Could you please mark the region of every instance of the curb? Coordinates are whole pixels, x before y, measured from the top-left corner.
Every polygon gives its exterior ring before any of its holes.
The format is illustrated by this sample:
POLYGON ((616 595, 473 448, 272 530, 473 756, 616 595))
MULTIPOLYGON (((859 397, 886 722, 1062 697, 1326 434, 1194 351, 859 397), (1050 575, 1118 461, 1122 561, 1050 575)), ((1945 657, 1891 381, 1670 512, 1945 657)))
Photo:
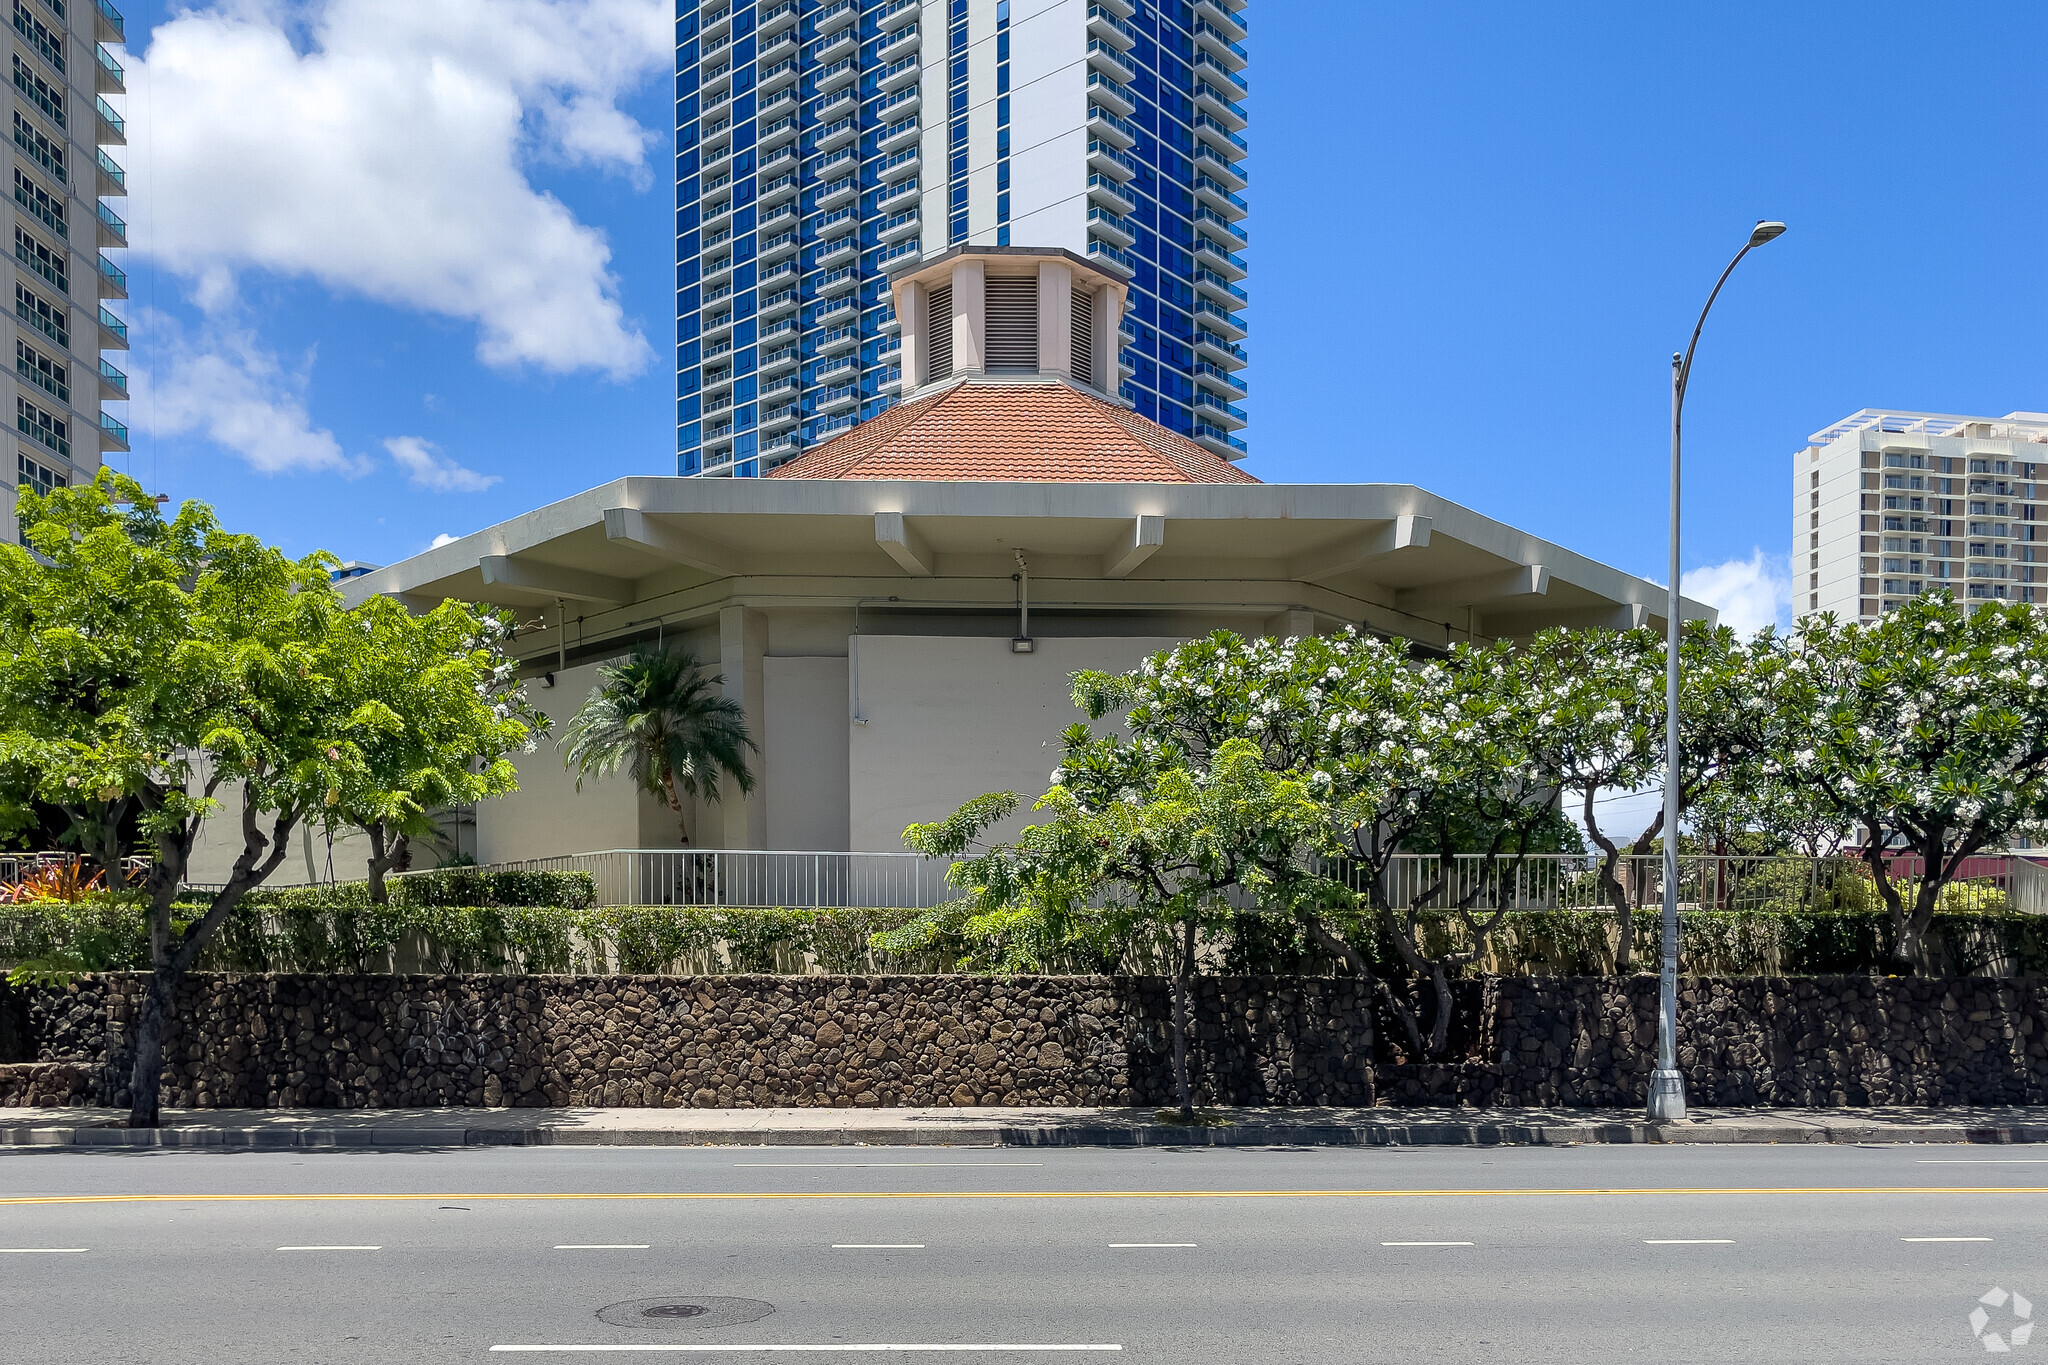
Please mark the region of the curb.
POLYGON ((763 1129, 541 1129, 472 1127, 328 1128, 168 1128, 149 1130, 86 1127, 0 1128, 0 1147, 143 1149, 281 1150, 354 1148, 420 1150, 488 1146, 931 1146, 1027 1148, 1494 1146, 1864 1144, 2019 1144, 2048 1142, 2048 1123, 2005 1126, 1842 1124, 1713 1124, 1596 1123, 1575 1125, 1429 1122, 1352 1125, 1235 1124, 1228 1127, 961 1124, 917 1128, 763 1129))

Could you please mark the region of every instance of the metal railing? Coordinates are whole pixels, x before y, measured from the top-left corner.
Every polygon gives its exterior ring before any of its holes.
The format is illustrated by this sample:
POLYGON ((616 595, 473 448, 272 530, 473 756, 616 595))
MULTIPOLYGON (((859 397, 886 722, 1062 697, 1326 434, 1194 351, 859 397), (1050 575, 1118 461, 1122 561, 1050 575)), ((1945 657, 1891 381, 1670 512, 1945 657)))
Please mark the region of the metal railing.
POLYGON ((483 871, 583 871, 594 877, 598 904, 799 907, 931 908, 959 895, 945 883, 946 866, 913 853, 887 853, 621 849, 489 865, 483 871))

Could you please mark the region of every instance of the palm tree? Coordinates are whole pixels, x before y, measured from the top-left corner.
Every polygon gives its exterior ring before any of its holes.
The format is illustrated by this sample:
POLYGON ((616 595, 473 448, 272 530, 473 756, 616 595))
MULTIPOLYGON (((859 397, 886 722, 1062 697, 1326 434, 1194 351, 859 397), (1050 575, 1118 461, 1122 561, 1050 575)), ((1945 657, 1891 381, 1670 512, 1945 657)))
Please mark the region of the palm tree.
POLYGON ((683 802, 685 794, 712 803, 720 799, 721 777, 730 777, 744 795, 755 785, 746 753, 759 748, 747 733, 743 706, 718 692, 723 676, 706 676, 699 661, 686 651, 637 650, 622 664, 599 668, 597 687, 564 729, 565 763, 576 771, 579 791, 585 776, 609 776, 624 767, 638 787, 664 800, 676 813, 683 844, 690 843, 683 802))

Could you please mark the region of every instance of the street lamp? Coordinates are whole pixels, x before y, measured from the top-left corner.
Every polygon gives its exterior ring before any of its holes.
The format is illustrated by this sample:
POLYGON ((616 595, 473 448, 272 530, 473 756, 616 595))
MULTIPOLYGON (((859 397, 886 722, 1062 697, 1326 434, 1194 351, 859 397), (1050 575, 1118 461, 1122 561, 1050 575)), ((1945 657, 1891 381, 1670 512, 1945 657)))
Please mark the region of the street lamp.
POLYGON ((1647 1099, 1647 1117, 1654 1122, 1684 1119, 1686 1110, 1685 1089, 1676 1054, 1676 1003, 1678 956, 1678 844, 1680 813, 1680 648, 1682 624, 1680 587, 1681 415, 1693 356, 1709 311, 1734 269, 1751 250, 1782 235, 1787 230, 1783 222, 1759 220, 1746 243, 1722 273, 1703 308, 1684 354, 1672 356, 1670 546, 1666 684, 1667 721, 1664 792, 1661 962, 1657 1065, 1651 1077, 1647 1099))

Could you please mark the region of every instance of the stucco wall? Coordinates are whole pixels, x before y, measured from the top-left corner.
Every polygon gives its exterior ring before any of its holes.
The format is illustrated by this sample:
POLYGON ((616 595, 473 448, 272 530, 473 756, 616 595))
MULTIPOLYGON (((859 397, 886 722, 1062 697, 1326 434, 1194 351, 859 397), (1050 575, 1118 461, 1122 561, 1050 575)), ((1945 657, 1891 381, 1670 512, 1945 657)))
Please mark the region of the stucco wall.
POLYGON ((770 657, 763 661, 766 719, 761 758, 769 848, 838 852, 849 848, 848 661, 843 657, 770 657))
POLYGON ((867 724, 853 726, 849 749, 851 849, 900 852, 905 826, 946 816, 966 800, 990 791, 1013 790, 1027 797, 1025 808, 997 831, 1006 835, 1029 821, 1029 799, 1041 794, 1060 758, 1060 732, 1084 716, 1072 706, 1070 674, 1082 669, 1129 670, 1147 655, 1180 643, 1166 638, 1040 638, 1031 654, 1013 654, 1008 639, 865 635, 858 643, 860 702, 867 724))

